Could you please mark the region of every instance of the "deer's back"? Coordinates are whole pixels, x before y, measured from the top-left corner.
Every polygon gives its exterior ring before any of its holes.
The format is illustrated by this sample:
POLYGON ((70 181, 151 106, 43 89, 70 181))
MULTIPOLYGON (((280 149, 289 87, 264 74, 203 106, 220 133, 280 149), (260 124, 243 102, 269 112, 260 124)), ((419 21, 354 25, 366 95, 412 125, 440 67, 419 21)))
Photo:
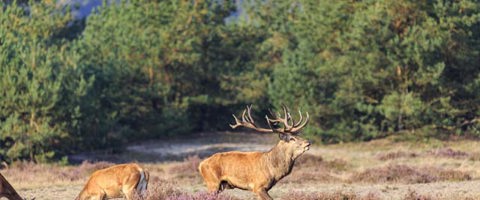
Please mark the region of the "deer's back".
POLYGON ((231 184, 237 187, 244 189, 250 189, 254 183, 261 181, 261 182, 265 182, 268 178, 268 169, 265 168, 264 163, 261 158, 263 153, 259 152, 239 152, 235 151, 233 152, 229 152, 219 153, 215 154, 201 162, 199 166, 199 169, 203 176, 207 173, 214 174, 217 179, 221 181, 226 181, 231 184))
POLYGON ((101 191, 105 192, 108 197, 122 197, 122 186, 129 185, 136 185, 141 176, 142 168, 136 164, 122 164, 95 171, 90 177, 82 192, 84 195, 97 194, 101 191))

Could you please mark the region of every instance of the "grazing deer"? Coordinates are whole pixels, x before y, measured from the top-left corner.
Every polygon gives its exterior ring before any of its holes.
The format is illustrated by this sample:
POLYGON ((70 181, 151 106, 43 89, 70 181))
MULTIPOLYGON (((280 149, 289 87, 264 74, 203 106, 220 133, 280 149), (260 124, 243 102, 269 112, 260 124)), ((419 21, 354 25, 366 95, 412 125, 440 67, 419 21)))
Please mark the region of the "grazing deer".
POLYGON ((304 122, 301 111, 299 111, 300 118, 298 122, 294 122, 287 108, 283 106, 284 118, 279 118, 272 113, 273 119, 266 117, 269 128, 258 128, 251 116, 251 106, 247 106, 242 115, 241 121, 233 114, 236 124, 230 125, 232 128, 243 127, 266 133, 278 133, 280 140, 277 145, 267 152, 242 152, 234 151, 221 153, 217 153, 206 159, 199 164, 199 170, 207 187, 209 192, 219 192, 225 189, 230 189, 237 188, 254 192, 260 200, 270 200, 272 199, 267 192, 280 180, 291 172, 295 161, 299 156, 309 149, 310 143, 306 140, 298 136, 300 130, 307 124, 309 117, 308 112, 304 122), (283 122, 283 127, 276 126, 283 122))
POLYGON ((10 200, 23 200, 22 196, 21 198, 20 196, 6 179, 1 173, 0 175, 0 198, 5 197, 10 200))
POLYGON ((101 200, 109 198, 119 198, 123 196, 128 200, 132 200, 135 192, 141 194, 146 191, 149 179, 149 173, 143 169, 138 165, 134 163, 124 164, 111 166, 111 167, 95 171, 90 177, 88 181, 76 199, 77 200, 101 200))

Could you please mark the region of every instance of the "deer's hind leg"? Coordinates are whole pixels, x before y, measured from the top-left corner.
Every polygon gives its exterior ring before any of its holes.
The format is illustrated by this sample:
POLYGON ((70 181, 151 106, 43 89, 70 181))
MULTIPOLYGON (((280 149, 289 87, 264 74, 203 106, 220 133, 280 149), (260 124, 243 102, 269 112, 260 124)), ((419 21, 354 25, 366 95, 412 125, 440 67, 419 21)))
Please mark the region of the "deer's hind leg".
POLYGON ((141 176, 140 174, 136 174, 128 177, 128 179, 124 182, 129 183, 123 185, 121 190, 127 200, 132 200, 134 197, 135 193, 137 193, 137 192, 136 188, 139 183, 141 180, 141 176))
POLYGON ((207 187, 208 192, 213 192, 217 193, 221 191, 221 182, 216 176, 209 174, 206 175, 208 176, 204 176, 204 181, 207 187))
POLYGON ((254 189, 254 191, 253 192, 257 194, 257 198, 260 200, 273 200, 273 199, 264 188, 257 188, 259 189, 254 189))
POLYGON ((84 196, 79 198, 81 200, 105 200, 106 198, 106 194, 103 192, 98 192, 100 193, 95 193, 84 196))
POLYGON ((208 192, 214 192, 216 193, 220 191, 221 183, 220 179, 216 176, 216 174, 209 170, 207 170, 203 168, 203 169, 200 170, 202 176, 207 187, 208 192))

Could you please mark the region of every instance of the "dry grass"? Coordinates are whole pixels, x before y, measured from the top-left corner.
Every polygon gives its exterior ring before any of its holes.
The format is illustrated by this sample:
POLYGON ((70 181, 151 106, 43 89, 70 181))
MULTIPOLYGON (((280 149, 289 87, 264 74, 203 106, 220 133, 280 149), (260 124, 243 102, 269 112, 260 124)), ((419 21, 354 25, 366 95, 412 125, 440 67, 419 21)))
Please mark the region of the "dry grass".
MULTIPOLYGON (((437 142, 433 144, 421 144, 402 142, 392 142, 388 140, 382 140, 363 143, 343 144, 315 147, 297 159, 291 174, 275 185, 269 193, 276 199, 362 199, 366 200, 381 199, 480 199, 480 193, 477 189, 480 185, 480 142, 471 141, 451 142, 437 142)), ((85 162, 76 166, 66 166, 25 163, 18 163, 0 171, 12 184, 22 194, 26 197, 34 197, 38 200, 47 199, 73 199, 81 189, 91 173, 96 170, 112 165, 112 163, 102 162, 95 163, 85 162)), ((198 163, 203 159, 196 156, 190 156, 179 162, 139 163, 150 172, 151 180, 144 200, 167 199, 256 199, 253 193, 236 189, 226 191, 218 195, 208 194, 197 169, 198 163)))
POLYGON ((88 178, 90 174, 99 169, 105 168, 109 166, 113 165, 113 163, 103 162, 98 162, 94 163, 86 161, 76 167, 68 166, 64 166, 44 164, 37 164, 30 162, 17 162, 13 163, 10 167, 1 171, 4 176, 17 187, 24 188, 29 188, 41 186, 45 183, 49 183, 51 185, 61 185, 70 183, 74 183, 84 181, 88 178))

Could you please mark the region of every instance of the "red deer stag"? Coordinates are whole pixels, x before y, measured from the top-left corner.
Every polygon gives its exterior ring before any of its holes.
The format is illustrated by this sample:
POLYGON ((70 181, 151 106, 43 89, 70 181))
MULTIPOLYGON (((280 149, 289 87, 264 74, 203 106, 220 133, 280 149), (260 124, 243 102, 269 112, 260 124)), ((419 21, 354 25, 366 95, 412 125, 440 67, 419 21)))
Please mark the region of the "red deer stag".
POLYGON ((6 179, 1 173, 0 176, 0 199, 3 197, 5 197, 10 200, 23 200, 22 196, 21 198, 20 196, 6 179))
POLYGON ((135 192, 141 194, 146 191, 149 179, 149 173, 143 169, 138 165, 134 163, 126 164, 115 165, 104 169, 98 170, 92 174, 85 186, 76 199, 77 200, 101 200, 109 198, 119 198, 123 196, 128 200, 132 199, 135 192))
POLYGON ((306 140, 298 136, 299 132, 309 122, 309 116, 306 112, 306 119, 303 121, 302 113, 299 111, 300 118, 298 122, 294 122, 287 108, 283 106, 284 118, 279 118, 273 114, 273 119, 266 117, 269 128, 262 128, 257 126, 251 116, 251 106, 247 106, 242 115, 241 121, 233 114, 236 124, 230 125, 232 128, 243 127, 266 133, 278 133, 280 140, 272 149, 267 152, 241 152, 235 151, 229 152, 217 153, 206 159, 199 164, 199 170, 207 187, 209 192, 219 192, 225 189, 230 189, 237 188, 254 192, 260 200, 272 200, 268 192, 276 183, 291 172, 295 161, 299 156, 309 149, 310 143, 306 140), (282 123, 283 127, 277 126, 282 123))

